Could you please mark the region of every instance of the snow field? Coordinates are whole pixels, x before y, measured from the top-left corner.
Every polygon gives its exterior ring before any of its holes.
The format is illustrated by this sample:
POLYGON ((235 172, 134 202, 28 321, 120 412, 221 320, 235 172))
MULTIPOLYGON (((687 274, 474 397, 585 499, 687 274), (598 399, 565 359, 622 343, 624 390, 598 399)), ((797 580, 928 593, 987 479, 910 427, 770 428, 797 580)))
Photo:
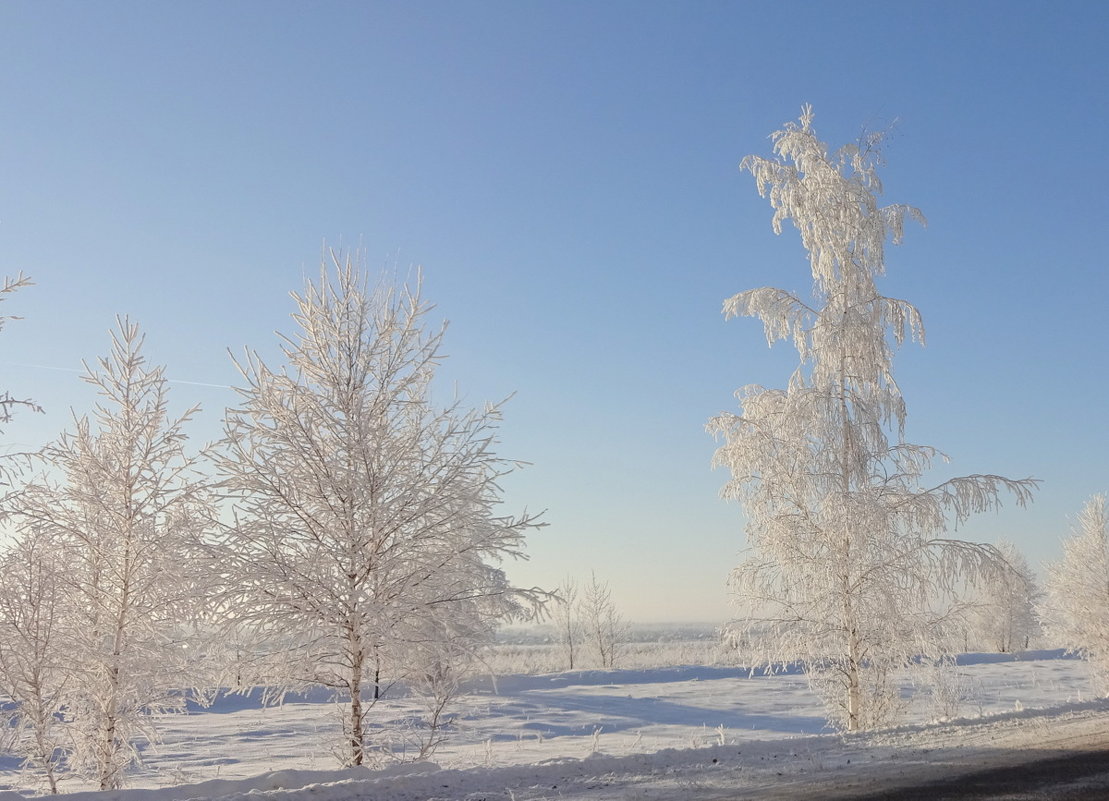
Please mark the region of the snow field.
MULTIPOLYGON (((448 741, 434 756, 437 766, 392 764, 382 772, 340 769, 331 748, 338 740, 339 722, 335 707, 322 690, 289 699, 280 707, 260 708, 256 697, 224 696, 210 708, 163 719, 164 742, 144 754, 144 766, 129 776, 128 786, 144 790, 80 794, 92 800, 137 799, 233 798, 249 792, 251 799, 352 799, 371 789, 375 801, 477 798, 664 798, 666 789, 694 798, 700 786, 717 787, 713 773, 728 773, 731 781, 779 778, 778 774, 800 777, 885 759, 928 742, 943 743, 962 732, 964 746, 991 747, 999 728, 1018 729, 1041 741, 1056 715, 1035 710, 1064 706, 1066 715, 1103 713, 1105 705, 1093 701, 1095 683, 1084 662, 1053 652, 1034 652, 1017 661, 1007 656, 974 654, 962 656, 958 669, 962 723, 943 727, 928 726, 936 718, 926 692, 918 692, 905 728, 845 739, 828 732, 822 705, 798 674, 756 675, 738 668, 693 666, 631 670, 594 670, 476 680, 453 709, 448 741), (623 787, 617 795, 605 795, 605 785, 623 787), (765 765, 789 763, 784 772, 765 765)), ((371 715, 374 739, 390 731, 394 750, 400 755, 419 709, 415 699, 397 698, 381 701, 371 715)), ((34 785, 11 758, 0 765, 0 779, 10 790, 34 785)), ((87 789, 69 778, 61 786, 63 793, 87 789)))

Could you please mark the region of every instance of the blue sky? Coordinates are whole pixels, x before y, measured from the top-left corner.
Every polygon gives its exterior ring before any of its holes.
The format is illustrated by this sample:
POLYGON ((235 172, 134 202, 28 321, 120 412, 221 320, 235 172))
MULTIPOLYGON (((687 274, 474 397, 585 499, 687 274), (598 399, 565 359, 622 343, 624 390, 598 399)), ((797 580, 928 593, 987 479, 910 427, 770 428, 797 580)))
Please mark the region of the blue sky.
MULTIPOLYGON (((728 613, 725 579, 743 544, 741 510, 716 498, 725 475, 708 469, 714 445, 702 428, 744 384, 783 385, 794 364, 788 347, 767 348, 756 321, 722 321, 720 302, 737 291, 766 284, 806 289, 808 264, 794 232, 773 236, 768 205, 737 166, 744 154, 769 152, 768 135, 812 103, 818 132, 834 146, 897 122, 886 150, 886 200, 919 205, 930 221, 890 252, 885 293, 912 300, 924 313, 929 345, 904 349, 895 368, 909 406, 908 437, 951 454, 950 475, 990 472, 1045 481, 1033 507, 976 518, 959 531, 969 539, 1012 538, 1034 562, 1056 558, 1071 515, 1092 492, 1109 490, 1106 333, 1109 57, 1104 52, 1109 7, 1094 3, 418 2, 405 3, 7 2, 0 10, 0 273, 30 273, 38 285, 6 301, 2 310, 25 317, 0 333, 0 386, 43 403, 45 415, 21 415, 3 434, 6 449, 34 446, 57 434, 90 397, 72 370, 106 351, 115 314, 130 314, 148 333, 148 355, 178 380, 223 385, 236 380, 226 349, 274 351, 274 330, 290 330, 288 293, 316 270, 323 244, 364 247, 371 270, 424 266, 426 293, 449 324, 443 379, 475 404, 517 393, 506 409, 501 453, 534 464, 504 483, 510 508, 546 509, 549 526, 533 538, 530 563, 509 568, 519 582, 554 586, 566 573, 607 577, 627 616, 640 620, 722 620, 728 613)), ((205 406, 193 432, 198 441, 216 437, 229 390, 181 383, 175 401, 205 406)))

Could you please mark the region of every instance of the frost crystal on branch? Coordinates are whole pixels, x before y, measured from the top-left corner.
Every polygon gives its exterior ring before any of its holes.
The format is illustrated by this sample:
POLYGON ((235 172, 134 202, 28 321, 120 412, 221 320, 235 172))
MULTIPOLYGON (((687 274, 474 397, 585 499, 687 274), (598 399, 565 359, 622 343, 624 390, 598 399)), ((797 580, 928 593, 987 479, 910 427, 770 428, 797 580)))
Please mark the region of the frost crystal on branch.
POLYGON ((769 664, 802 663, 827 700, 833 721, 849 730, 875 726, 892 718, 900 703, 890 677, 920 654, 939 655, 946 618, 942 603, 964 582, 999 569, 996 550, 944 537, 949 522, 998 505, 1002 493, 1011 492, 1019 505, 1028 502, 1036 482, 983 474, 953 479, 933 487, 922 487, 923 476, 943 453, 902 440, 907 410, 892 371, 893 350, 907 340, 924 341, 924 327, 917 309, 910 302, 880 295, 875 280, 885 273, 885 245, 901 241, 905 218, 925 221, 918 209, 904 205, 878 206, 880 135, 831 153, 812 130, 812 108, 805 107, 800 120, 773 134, 775 158, 748 156, 740 167, 753 175, 760 193, 771 201, 775 233, 788 221, 794 224, 808 253, 814 290, 811 302, 774 287, 742 292, 723 303, 725 317, 752 316, 762 321, 768 342, 791 340, 800 361, 785 390, 749 386, 738 392, 741 414, 723 414, 710 421, 707 429, 722 442, 712 462, 732 473, 721 494, 745 506, 749 557, 733 572, 732 581, 742 618, 732 626, 733 639, 762 643, 761 661, 769 664))

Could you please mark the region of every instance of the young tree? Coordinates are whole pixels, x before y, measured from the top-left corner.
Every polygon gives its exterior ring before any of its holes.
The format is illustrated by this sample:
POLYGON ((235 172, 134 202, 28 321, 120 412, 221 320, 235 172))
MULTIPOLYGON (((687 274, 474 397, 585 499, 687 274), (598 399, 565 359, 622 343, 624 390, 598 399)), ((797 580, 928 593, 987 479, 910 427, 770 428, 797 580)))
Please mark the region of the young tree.
POLYGON ((800 662, 824 694, 834 721, 849 731, 880 724, 897 709, 892 673, 938 645, 935 599, 960 579, 981 574, 999 558, 994 549, 945 538, 948 516, 957 523, 973 513, 995 507, 1007 489, 1024 505, 1036 482, 976 474, 923 489, 922 478, 940 452, 903 441, 906 407, 892 373, 892 349, 907 337, 923 341, 921 316, 908 301, 881 296, 874 282, 884 273, 886 240, 900 243, 905 217, 924 221, 918 209, 903 205, 879 206, 878 135, 831 153, 812 128, 812 109, 805 106, 800 120, 773 134, 775 159, 749 156, 742 163, 774 208, 773 229, 779 234, 784 221, 794 222, 809 257, 814 295, 811 303, 783 289, 761 288, 740 293, 724 303, 724 316, 755 316, 763 322, 768 343, 791 338, 801 359, 785 390, 749 386, 738 392, 742 414, 723 414, 710 421, 707 429, 723 442, 713 460, 732 472, 722 496, 742 502, 747 516, 748 557, 733 573, 732 582, 743 618, 731 628, 735 638, 757 631, 767 664, 800 662))
POLYGON ((292 647, 310 673, 299 677, 335 688, 348 703, 344 727, 346 763, 363 764, 366 752, 364 687, 368 671, 382 664, 403 665, 429 630, 476 631, 465 624, 476 609, 484 621, 524 615, 540 594, 513 588, 493 562, 519 555, 525 533, 537 525, 533 515, 506 516, 495 512, 502 496, 497 482, 517 465, 494 454, 500 405, 469 411, 457 403, 439 409, 431 401, 431 381, 441 357, 442 330, 429 334, 423 321, 430 308, 416 289, 382 286, 370 294, 353 261, 332 254, 333 274, 324 267, 319 280, 295 295, 297 335, 282 338, 286 367, 274 371, 254 352, 239 367, 245 383, 238 408, 227 411, 225 445, 218 462, 225 492, 234 502, 234 518, 215 552, 227 575, 226 608, 234 611, 235 620, 292 647))
POLYGON ((557 589, 552 612, 553 621, 558 632, 559 640, 567 660, 567 670, 574 670, 575 660, 582 638, 578 599, 579 592, 577 582, 568 575, 557 589))
POLYGON ((125 769, 137 755, 137 741, 156 738, 150 714, 182 705, 180 690, 188 680, 187 649, 181 639, 182 626, 193 617, 197 586, 189 555, 203 522, 210 517, 196 458, 186 454, 184 428, 196 408, 173 420, 169 415, 164 368, 147 366, 141 352, 143 342, 136 325, 123 318, 112 336, 112 352, 84 375, 102 396, 92 416, 75 418, 75 427, 39 455, 59 481, 47 476, 24 487, 11 504, 17 531, 30 548, 39 537, 61 549, 67 567, 57 585, 65 597, 68 688, 64 700, 74 737, 72 763, 95 776, 102 790, 121 787, 125 769))
POLYGON ((449 719, 447 711, 461 690, 463 680, 472 673, 479 660, 474 644, 491 642, 497 622, 496 609, 484 609, 482 598, 456 604, 444 614, 435 614, 441 610, 431 609, 432 615, 423 617, 421 633, 403 646, 409 665, 405 684, 421 699, 424 710, 424 718, 415 734, 415 748, 410 754, 415 761, 427 760, 445 740, 445 728, 449 719))
MULTIPOLYGON (((52 549, 36 537, 19 539, 4 552, 0 566, 6 581, 0 588, 0 687, 14 703, 9 728, 14 734, 14 747, 25 759, 25 764, 40 769, 51 793, 57 793, 57 773, 61 750, 55 727, 64 680, 59 661, 58 615, 57 570, 52 549)), ((9 422, 16 407, 42 411, 33 401, 13 397, 7 390, 0 393, 0 425, 9 422)), ((0 288, 0 302, 9 294, 32 283, 21 273, 14 278, 5 277, 0 288)), ((7 486, 9 474, 5 465, 0 465, 0 487, 7 486)), ((6 516, 8 498, 4 498, 5 504, 0 509, 0 521, 6 516)), ((0 330, 8 320, 19 318, 0 315, 0 330)))
POLYGON ((1001 653, 1009 653, 1027 649, 1031 639, 1040 629, 1035 607, 1040 595, 1033 572, 1024 556, 1014 544, 1008 541, 1000 541, 996 547, 1004 562, 1002 567, 985 576, 979 587, 977 601, 973 609, 974 627, 980 642, 1001 653))
POLYGON ((1046 585, 1047 603, 1046 615, 1050 630, 1069 648, 1082 654, 1109 683, 1109 514, 1105 495, 1099 494, 1090 498, 1074 522, 1072 536, 1063 542, 1063 558, 1049 567, 1046 585))
POLYGON ((590 581, 585 587, 579 607, 582 627, 586 637, 592 644, 596 652, 600 666, 606 668, 614 667, 622 646, 627 638, 627 626, 612 600, 611 590, 607 582, 599 581, 595 574, 591 572, 590 581))

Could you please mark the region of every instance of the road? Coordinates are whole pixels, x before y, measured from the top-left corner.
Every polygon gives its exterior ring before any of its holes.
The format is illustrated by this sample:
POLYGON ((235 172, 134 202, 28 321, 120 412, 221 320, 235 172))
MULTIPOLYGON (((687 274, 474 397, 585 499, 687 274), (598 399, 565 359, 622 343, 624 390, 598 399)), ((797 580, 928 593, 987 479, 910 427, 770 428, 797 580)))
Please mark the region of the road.
POLYGON ((714 794, 711 801, 984 801, 1109 801, 1109 721, 1103 711, 1091 710, 1054 719, 1016 719, 1000 724, 941 727, 930 733, 897 734, 850 749, 850 759, 815 760, 807 755, 808 768, 787 762, 777 765, 774 773, 751 771, 745 777, 747 781, 730 794, 714 794))
POLYGON ((905 786, 853 796, 858 801, 980 801, 987 799, 1003 801, 1102 801, 1109 798, 1109 751, 1083 751, 1019 764, 1010 764, 969 774, 912 786, 905 786))

